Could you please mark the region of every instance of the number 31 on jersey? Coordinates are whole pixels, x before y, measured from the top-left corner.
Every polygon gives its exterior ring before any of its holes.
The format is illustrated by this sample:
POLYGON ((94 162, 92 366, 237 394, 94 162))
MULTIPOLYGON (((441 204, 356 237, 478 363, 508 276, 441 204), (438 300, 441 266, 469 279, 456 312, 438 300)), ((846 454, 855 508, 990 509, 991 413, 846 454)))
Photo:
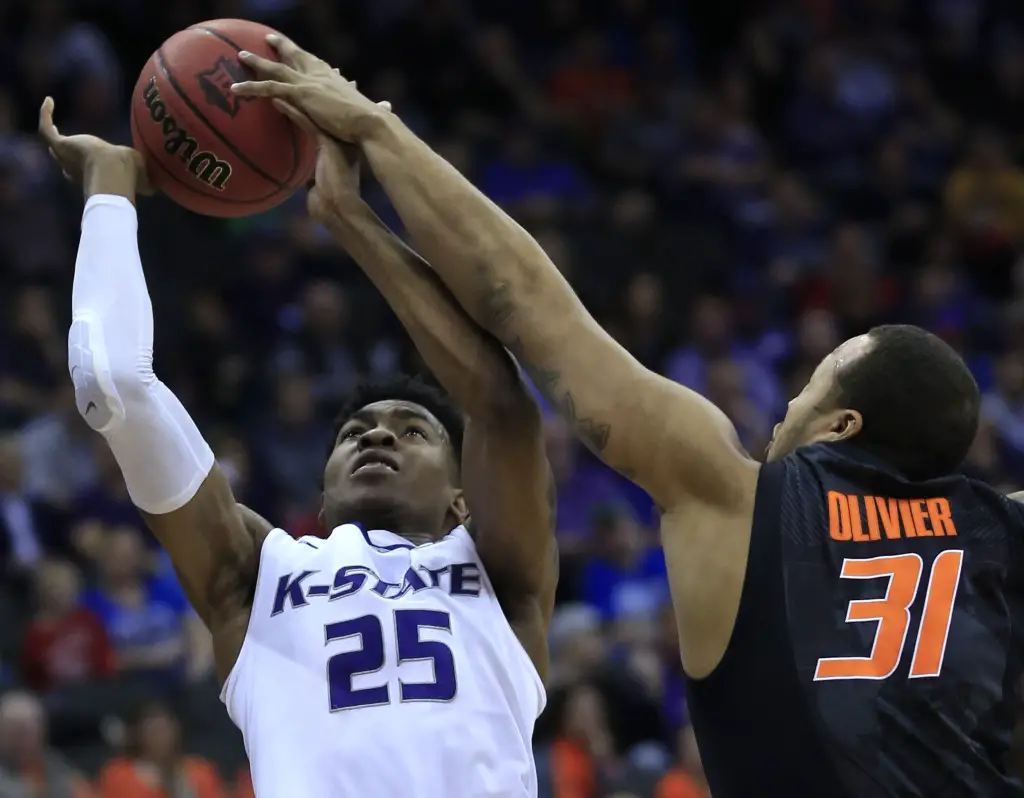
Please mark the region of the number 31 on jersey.
POLYGON ((924 576, 926 580, 926 594, 919 628, 910 665, 909 678, 936 677, 940 674, 962 570, 964 550, 945 550, 936 557, 928 574, 924 574, 924 562, 918 554, 912 553, 863 559, 845 559, 839 576, 844 579, 869 579, 888 578, 887 590, 882 598, 850 601, 846 618, 847 623, 876 622, 877 627, 871 653, 869 657, 832 657, 818 659, 814 681, 862 679, 881 680, 889 678, 896 670, 903 655, 911 622, 911 610, 924 576))

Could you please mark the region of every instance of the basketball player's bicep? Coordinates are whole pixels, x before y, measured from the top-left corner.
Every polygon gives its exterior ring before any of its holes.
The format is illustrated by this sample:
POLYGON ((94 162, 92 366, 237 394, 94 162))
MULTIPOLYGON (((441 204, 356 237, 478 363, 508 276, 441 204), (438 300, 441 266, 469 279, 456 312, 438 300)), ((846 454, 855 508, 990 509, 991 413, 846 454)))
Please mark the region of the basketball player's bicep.
POLYGON ((237 504, 227 480, 221 471, 215 466, 193 498, 179 509, 165 514, 142 514, 147 524, 168 553, 175 571, 194 609, 208 627, 214 613, 249 589, 256 577, 260 547, 271 526, 256 514, 237 504))
POLYGON ((477 539, 477 549, 503 604, 514 610, 516 603, 542 605, 545 624, 550 618, 558 573, 557 548, 554 535, 556 499, 554 482, 546 456, 540 412, 533 402, 524 399, 524 404, 513 416, 486 420, 469 419, 463 449, 463 485, 477 539))

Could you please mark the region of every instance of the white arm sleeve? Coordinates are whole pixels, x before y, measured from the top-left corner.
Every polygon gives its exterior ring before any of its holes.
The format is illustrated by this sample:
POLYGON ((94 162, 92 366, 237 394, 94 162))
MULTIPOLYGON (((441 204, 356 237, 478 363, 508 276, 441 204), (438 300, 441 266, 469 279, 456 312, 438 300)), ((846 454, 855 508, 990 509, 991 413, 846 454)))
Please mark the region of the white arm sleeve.
POLYGON ((179 400, 153 373, 153 314, 137 244, 137 216, 133 204, 122 196, 95 195, 86 202, 73 284, 72 323, 69 333, 69 370, 74 383, 77 408, 88 424, 106 439, 122 471, 132 502, 149 514, 164 514, 180 508, 194 496, 214 465, 214 454, 179 400))

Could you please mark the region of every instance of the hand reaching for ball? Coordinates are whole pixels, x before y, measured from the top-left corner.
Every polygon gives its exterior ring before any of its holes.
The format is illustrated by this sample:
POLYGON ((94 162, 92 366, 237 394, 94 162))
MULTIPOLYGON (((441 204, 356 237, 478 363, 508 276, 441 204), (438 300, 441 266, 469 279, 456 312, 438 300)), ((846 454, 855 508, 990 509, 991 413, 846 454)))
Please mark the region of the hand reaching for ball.
POLYGON ((347 80, 325 62, 300 48, 293 41, 274 33, 266 38, 281 58, 281 62, 275 62, 247 52, 239 53, 242 62, 254 71, 259 80, 237 83, 232 86, 232 91, 241 96, 270 98, 286 102, 303 113, 321 133, 343 141, 356 144, 372 131, 389 110, 388 105, 375 103, 359 92, 354 83, 347 80))
MULTIPOLYGON (((314 182, 308 195, 307 208, 313 218, 328 226, 334 216, 343 215, 356 206, 363 204, 360 194, 359 151, 357 147, 326 135, 303 113, 287 102, 275 98, 275 106, 298 125, 315 136, 318 146, 314 182)), ((383 102, 378 104, 382 112, 390 112, 390 103, 383 102)))
POLYGON ((49 153, 61 168, 65 177, 73 182, 81 183, 87 196, 104 193, 121 195, 133 200, 136 194, 149 194, 151 190, 142 156, 135 150, 129 147, 114 145, 92 135, 62 136, 53 121, 54 101, 48 96, 41 105, 39 119, 39 132, 49 148, 49 153))

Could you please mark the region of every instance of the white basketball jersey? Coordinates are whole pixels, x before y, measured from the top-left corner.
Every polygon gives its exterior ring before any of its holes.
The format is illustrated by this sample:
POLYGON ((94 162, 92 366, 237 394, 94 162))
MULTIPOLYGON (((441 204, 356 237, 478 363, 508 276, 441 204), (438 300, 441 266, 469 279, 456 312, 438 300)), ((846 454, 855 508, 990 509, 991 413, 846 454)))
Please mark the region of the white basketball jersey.
POLYGON ((281 529, 272 530, 263 545, 254 600, 245 642, 221 694, 230 716, 243 733, 257 798, 329 797, 334 798, 485 798, 531 798, 538 793, 531 741, 534 724, 546 701, 541 678, 505 619, 468 531, 460 526, 438 542, 416 546, 394 534, 346 525, 336 528, 327 540, 307 537, 296 541, 281 529))

